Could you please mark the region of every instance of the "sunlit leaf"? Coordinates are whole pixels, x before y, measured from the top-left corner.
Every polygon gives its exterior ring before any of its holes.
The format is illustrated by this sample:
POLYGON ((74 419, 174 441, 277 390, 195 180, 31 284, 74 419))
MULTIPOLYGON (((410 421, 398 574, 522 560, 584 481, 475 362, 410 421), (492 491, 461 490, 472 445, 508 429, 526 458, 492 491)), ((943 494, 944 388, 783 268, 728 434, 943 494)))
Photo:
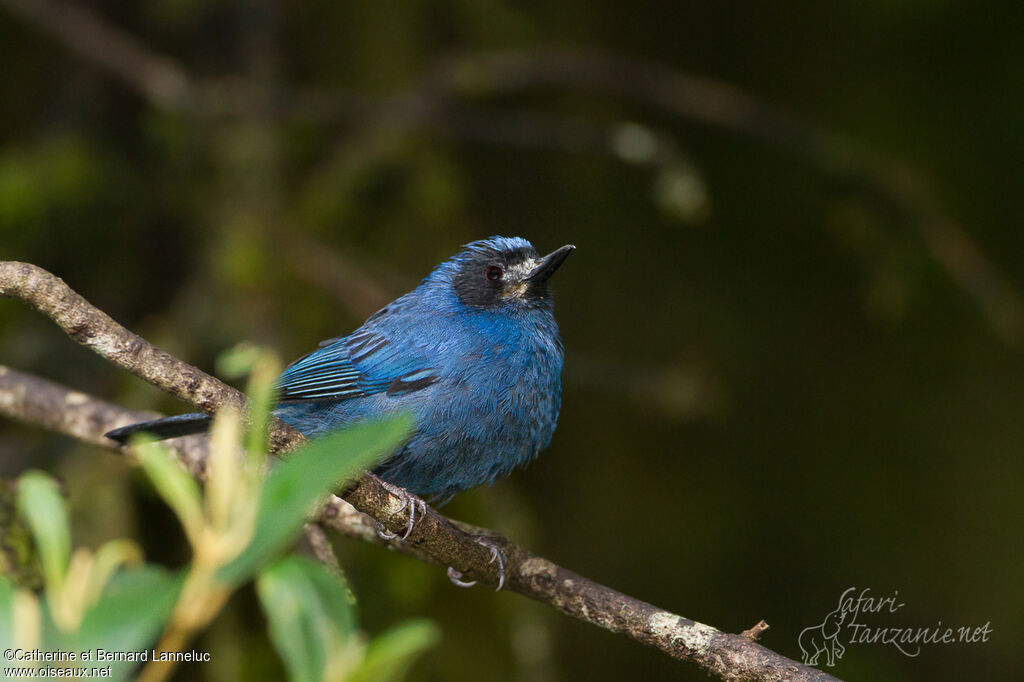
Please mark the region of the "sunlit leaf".
POLYGON ((133 439, 133 445, 136 449, 143 468, 159 494, 178 516, 190 540, 194 545, 197 540, 202 523, 202 509, 199 485, 173 458, 167 450, 145 435, 133 439))
POLYGON ((96 551, 89 577, 88 594, 89 602, 97 601, 117 572, 127 566, 139 566, 143 564, 143 556, 141 548, 132 541, 125 539, 115 539, 104 544, 96 551))
POLYGON ((246 443, 247 450, 253 455, 266 453, 266 435, 271 411, 276 403, 276 379, 282 369, 275 354, 269 349, 249 343, 242 343, 217 357, 218 372, 229 377, 249 376, 247 395, 249 399, 249 422, 246 443))
POLYGON ((44 473, 32 471, 21 476, 18 483, 17 505, 20 513, 26 520, 31 530, 40 555, 45 581, 49 590, 56 589, 63 582, 69 562, 71 542, 70 534, 64 502, 55 481, 44 473))
POLYGON ((303 557, 287 557, 263 571, 257 579, 257 592, 269 623, 271 638, 285 664, 292 682, 316 682, 327 679, 331 669, 353 667, 358 661, 360 647, 354 631, 354 617, 346 586, 340 577, 322 565, 303 557))
POLYGON ((296 538, 307 517, 321 498, 390 453, 405 440, 412 427, 412 420, 404 415, 380 421, 363 423, 314 441, 287 457, 275 466, 264 485, 261 495, 256 531, 249 545, 238 558, 219 574, 227 583, 244 580, 296 538))
POLYGON ((395 682, 404 679, 416 658, 440 640, 440 630, 433 622, 422 620, 404 622, 373 639, 368 646, 363 664, 350 676, 348 682, 395 682))
POLYGON ((0 649, 6 649, 13 645, 13 605, 14 587, 6 578, 0 577, 0 649))
MULTIPOLYGON (((46 644, 51 648, 103 650, 118 652, 131 652, 143 650, 154 645, 171 614, 181 588, 183 575, 148 565, 143 568, 119 571, 108 583, 99 601, 87 611, 77 633, 46 644)), ((137 664, 130 662, 112 662, 113 679, 127 679, 129 673, 136 669, 137 664)))

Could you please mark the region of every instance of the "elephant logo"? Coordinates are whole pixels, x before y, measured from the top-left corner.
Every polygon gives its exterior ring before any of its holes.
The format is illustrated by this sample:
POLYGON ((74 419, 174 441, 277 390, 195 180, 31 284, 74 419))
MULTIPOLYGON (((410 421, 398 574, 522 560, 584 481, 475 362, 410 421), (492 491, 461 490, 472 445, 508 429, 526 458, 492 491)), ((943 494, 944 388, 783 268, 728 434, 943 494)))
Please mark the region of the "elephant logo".
POLYGON ((823 622, 817 625, 806 628, 800 633, 798 641, 803 657, 803 663, 815 667, 821 654, 826 653, 826 666, 833 667, 837 658, 841 658, 845 652, 845 648, 839 643, 838 638, 841 631, 842 624, 847 614, 842 608, 838 608, 826 616, 823 622))

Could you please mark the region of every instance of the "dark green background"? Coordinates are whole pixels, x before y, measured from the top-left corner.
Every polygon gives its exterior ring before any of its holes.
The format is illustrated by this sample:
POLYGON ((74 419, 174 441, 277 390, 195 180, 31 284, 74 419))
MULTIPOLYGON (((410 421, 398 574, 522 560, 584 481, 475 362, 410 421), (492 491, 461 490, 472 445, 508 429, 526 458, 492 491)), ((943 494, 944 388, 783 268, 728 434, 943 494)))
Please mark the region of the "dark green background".
MULTIPOLYGON (((533 466, 492 487, 461 495, 445 512, 498 530, 582 574, 670 610, 733 632, 767 619, 766 646, 799 659, 798 632, 821 621, 851 585, 907 603, 897 614, 864 623, 924 627, 992 624, 988 643, 926 647, 915 659, 882 645, 850 645, 833 672, 849 680, 1009 680, 1021 675, 1024 407, 1024 346, 1013 333, 1001 333, 975 297, 937 261, 922 232, 937 219, 957 222, 1012 288, 1024 290, 1023 205, 1024 5, 1017 1, 723 2, 354 2, 236 3, 219 0, 87 3, 104 17, 204 79, 239 75, 265 85, 336 88, 385 96, 405 89, 445 56, 547 46, 594 48, 719 80, 909 168, 931 188, 928 210, 901 208, 862 182, 798 152, 782 138, 769 141, 676 117, 634 99, 565 85, 454 99, 456 106, 478 107, 495 128, 473 140, 416 127, 381 127, 375 115, 296 120, 256 107, 237 116, 194 116, 165 110, 0 7, 0 257, 34 262, 51 270, 118 320, 180 357, 212 371, 217 354, 243 339, 269 344, 290 360, 325 338, 345 333, 468 241, 492 234, 520 234, 545 251, 571 241, 580 247, 554 281, 567 354, 562 418, 552 445, 533 466), (634 120, 673 140, 681 153, 669 168, 624 162, 610 154, 567 150, 556 140, 529 146, 501 143, 502 114, 523 111, 583 121, 604 131, 634 120), (705 202, 675 208, 656 198, 666 174, 679 173, 705 191, 705 202)), ((512 595, 454 589, 439 570, 370 546, 339 540, 338 549, 371 634, 413 614, 437 620, 445 638, 412 672, 416 680, 705 680, 701 671, 512 595)), ((138 475, 115 456, 33 428, 0 423, 0 468, 5 476, 40 466, 67 480, 80 545, 125 535, 140 539, 150 559, 180 565, 188 554, 176 522, 138 475)), ((0 361, 134 408, 187 409, 73 344, 41 316, 8 302, 0 308, 0 361)), ((282 675, 251 592, 242 592, 196 646, 212 652, 212 664, 180 668, 176 679, 277 679, 282 675)))

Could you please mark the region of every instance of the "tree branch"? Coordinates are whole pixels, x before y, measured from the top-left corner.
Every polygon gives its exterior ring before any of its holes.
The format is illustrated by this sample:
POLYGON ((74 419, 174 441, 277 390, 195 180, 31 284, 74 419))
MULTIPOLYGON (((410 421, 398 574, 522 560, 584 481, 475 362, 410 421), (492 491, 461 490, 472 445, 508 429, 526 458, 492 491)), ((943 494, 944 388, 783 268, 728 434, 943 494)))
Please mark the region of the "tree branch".
MULTIPOLYGON (((475 535, 484 534, 505 553, 506 587, 582 620, 656 648, 676 658, 691 661, 724 680, 836 680, 832 676, 784 657, 739 634, 730 634, 671 613, 574 574, 492 532, 453 522, 429 507, 407 540, 390 544, 393 549, 439 565, 453 567, 467 577, 494 586, 498 577, 489 551, 475 541, 475 535)), ((31 264, 0 261, 0 295, 21 300, 54 320, 70 337, 144 380, 211 413, 224 404, 244 408, 245 397, 233 388, 158 349, 121 326, 69 288, 61 279, 31 264)), ((8 368, 0 370, 0 412, 17 419, 39 424, 109 449, 119 449, 101 436, 109 428, 147 418, 152 414, 129 411, 8 368)), ((403 530, 409 517, 400 496, 391 492, 375 475, 367 473, 343 494, 347 503, 333 495, 321 510, 318 520, 347 534, 379 543, 371 523, 355 509, 377 520, 394 533, 403 530)), ((271 450, 282 453, 306 440, 301 434, 277 420, 272 429, 271 450)), ((201 454, 194 443, 185 445, 194 463, 189 468, 201 476, 201 454)))

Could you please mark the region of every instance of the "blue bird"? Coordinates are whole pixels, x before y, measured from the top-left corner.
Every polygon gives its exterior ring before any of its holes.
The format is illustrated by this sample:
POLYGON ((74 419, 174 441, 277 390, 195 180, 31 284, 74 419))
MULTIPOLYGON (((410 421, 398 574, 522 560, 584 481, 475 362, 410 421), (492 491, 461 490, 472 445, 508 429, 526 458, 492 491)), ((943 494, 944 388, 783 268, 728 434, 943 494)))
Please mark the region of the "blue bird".
MULTIPOLYGON (((493 237, 465 245, 464 250, 434 269, 417 288, 382 308, 351 334, 321 342, 319 349, 295 361, 279 376, 277 416, 310 438, 359 422, 403 410, 416 417, 416 429, 403 448, 377 467, 381 479, 443 504, 459 492, 492 481, 531 461, 551 440, 559 415, 564 349, 554 315, 549 279, 575 248, 568 244, 541 258, 527 239, 493 237)), ((111 431, 107 436, 121 443, 140 430, 165 439, 207 430, 211 418, 203 414, 190 414, 137 424, 111 431)), ((415 511, 413 507, 406 536, 411 529, 415 511)))

